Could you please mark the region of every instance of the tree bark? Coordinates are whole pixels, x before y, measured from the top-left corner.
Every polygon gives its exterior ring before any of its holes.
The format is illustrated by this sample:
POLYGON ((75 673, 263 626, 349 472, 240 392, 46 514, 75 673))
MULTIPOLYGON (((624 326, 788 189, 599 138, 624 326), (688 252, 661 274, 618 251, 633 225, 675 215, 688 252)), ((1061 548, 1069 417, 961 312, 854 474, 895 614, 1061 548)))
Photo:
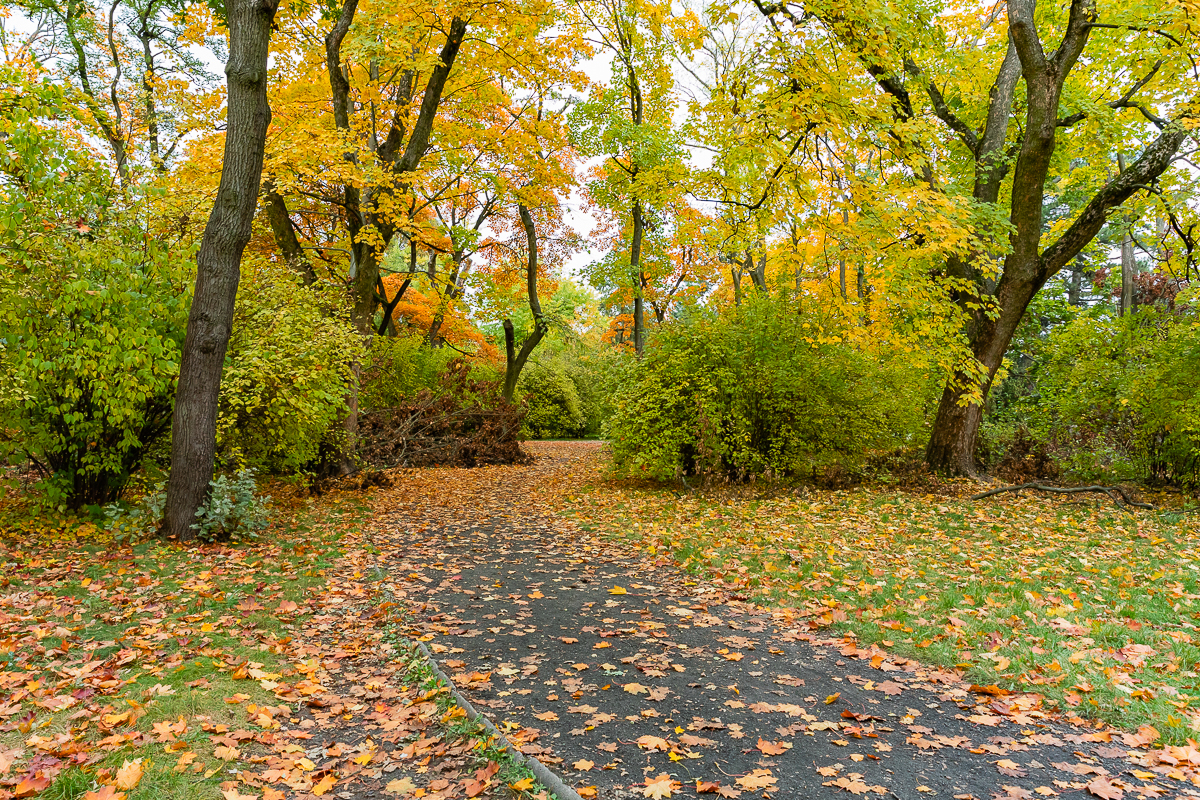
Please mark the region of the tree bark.
POLYGON ((221 180, 197 258, 198 272, 181 359, 180 374, 172 425, 172 451, 163 534, 184 541, 193 539, 196 511, 208 498, 214 465, 216 419, 222 367, 231 331, 242 255, 251 235, 264 158, 265 138, 271 115, 267 95, 267 65, 270 35, 279 0, 231 0, 227 5, 229 40, 227 126, 221 180))
POLYGON ((644 350, 645 327, 644 322, 644 300, 643 293, 645 285, 645 275, 641 268, 641 256, 644 234, 645 224, 640 201, 636 201, 632 208, 633 228, 631 244, 631 267, 633 278, 635 282, 634 290, 633 331, 635 351, 638 358, 642 357, 644 350))
POLYGON ((1124 316, 1136 310, 1135 289, 1136 264, 1133 241, 1130 231, 1127 227, 1123 235, 1121 246, 1121 289, 1119 315, 1124 316))
POLYGON ((531 354, 549 330, 540 303, 537 286, 538 247, 534 225, 528 209, 524 205, 518 204, 518 212, 527 240, 527 253, 526 280, 528 304, 534 321, 534 331, 525 339, 518 353, 515 346, 515 331, 510 319, 505 318, 502 323, 505 334, 506 354, 506 366, 502 394, 506 401, 512 402, 520 375, 531 354))
POLYGON ((275 241, 288 265, 300 275, 306 286, 316 283, 317 276, 312 264, 306 257, 288 210, 285 198, 278 192, 272 179, 262 180, 262 190, 269 222, 275 241))

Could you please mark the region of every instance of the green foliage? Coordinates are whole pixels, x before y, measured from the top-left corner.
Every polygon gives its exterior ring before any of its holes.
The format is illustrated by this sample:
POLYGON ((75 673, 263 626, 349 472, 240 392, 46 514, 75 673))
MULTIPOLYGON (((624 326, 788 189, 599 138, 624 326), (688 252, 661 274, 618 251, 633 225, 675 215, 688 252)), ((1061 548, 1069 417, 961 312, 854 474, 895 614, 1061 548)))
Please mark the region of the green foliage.
POLYGON ((274 264, 250 263, 239 288, 233 329, 222 377, 217 436, 223 462, 273 471, 297 470, 316 459, 321 445, 345 413, 347 386, 352 377, 351 362, 360 356, 360 341, 332 293, 305 286, 286 268, 274 264))
POLYGON ((449 347, 435 348, 428 347, 423 336, 415 332, 404 331, 397 337, 376 337, 372 343, 362 371, 360 397, 360 407, 365 410, 391 408, 408 404, 424 389, 438 394, 448 366, 459 354, 449 347))
POLYGON ((569 338, 547 337, 523 372, 517 390, 528 408, 524 433, 528 438, 595 438, 600 436, 603 423, 612 413, 612 398, 622 373, 622 363, 631 357, 623 351, 574 336, 569 338))
POLYGON ((222 474, 210 482, 210 498, 196 512, 197 521, 191 526, 201 540, 210 541, 219 539, 244 540, 257 538, 258 534, 267 527, 269 520, 267 505, 272 499, 268 496, 261 496, 256 493, 255 471, 251 469, 241 469, 232 478, 222 474))
POLYGON ((524 422, 523 435, 537 439, 576 438, 584 433, 586 425, 576 384, 567 373, 556 364, 530 363, 523 370, 518 388, 528 407, 524 422))
POLYGON ((1052 445, 1064 467, 1083 480, 1135 480, 1178 484, 1187 487, 1200 486, 1200 312, 1183 304, 1176 313, 1148 306, 1125 318, 1091 319, 1083 316, 1052 333, 1037 385, 1038 395, 1020 410, 1036 433, 1052 445))
POLYGON ((108 504, 104 508, 104 527, 111 535, 114 543, 120 545, 132 545, 140 539, 154 532, 162 521, 166 503, 166 482, 160 482, 134 505, 128 506, 117 503, 108 504))
POLYGON ((897 354, 872 355, 854 349, 832 337, 811 337, 809 323, 784 304, 761 299, 716 318, 699 318, 664 328, 642 362, 631 367, 627 381, 616 397, 616 414, 605 427, 619 475, 660 479, 697 475, 736 478, 797 475, 834 463, 859 463, 870 450, 895 448, 916 443, 933 391, 925 369, 897 354))
POLYGON ((51 503, 76 507, 115 500, 151 445, 168 430, 189 298, 189 248, 159 240, 140 218, 110 203, 108 180, 82 145, 50 122, 56 118, 70 118, 71 111, 60 90, 41 84, 24 84, 0 100, 10 110, 0 122, 0 417, 0 454, 25 456, 44 474, 51 503))

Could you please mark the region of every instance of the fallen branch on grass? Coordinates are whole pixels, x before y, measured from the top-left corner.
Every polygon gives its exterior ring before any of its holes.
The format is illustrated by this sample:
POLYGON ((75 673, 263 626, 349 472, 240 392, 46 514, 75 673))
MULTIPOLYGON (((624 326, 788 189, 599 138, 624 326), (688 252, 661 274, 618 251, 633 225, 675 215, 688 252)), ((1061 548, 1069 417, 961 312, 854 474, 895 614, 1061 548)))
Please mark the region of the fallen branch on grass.
POLYGON ((1022 490, 1028 489, 1054 493, 1071 494, 1089 492, 1095 492, 1107 494, 1113 501, 1119 505, 1123 504, 1139 508, 1153 510, 1155 506, 1133 500, 1124 489, 1117 487, 1094 486, 1076 487, 1058 487, 1032 483, 1026 483, 1017 485, 1004 486, 972 496, 969 500, 978 500, 1006 492, 1018 493, 1022 490))

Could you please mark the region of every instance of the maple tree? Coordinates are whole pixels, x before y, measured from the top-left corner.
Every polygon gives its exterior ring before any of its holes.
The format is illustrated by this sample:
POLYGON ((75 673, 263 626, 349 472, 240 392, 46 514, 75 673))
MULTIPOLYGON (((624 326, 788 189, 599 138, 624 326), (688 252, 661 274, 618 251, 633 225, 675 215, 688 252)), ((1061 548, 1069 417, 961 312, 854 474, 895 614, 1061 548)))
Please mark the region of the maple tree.
POLYGON ((603 158, 587 188, 593 201, 615 215, 614 239, 622 245, 614 247, 600 267, 603 282, 624 288, 632 300, 632 337, 635 352, 640 356, 645 348, 645 301, 651 278, 647 269, 647 230, 667 223, 670 202, 678 197, 679 181, 685 173, 680 138, 671 121, 673 84, 670 71, 672 54, 676 47, 668 23, 670 8, 654 2, 603 0, 577 3, 585 37, 611 58, 612 80, 607 84, 594 84, 590 96, 574 110, 575 138, 583 155, 603 158))

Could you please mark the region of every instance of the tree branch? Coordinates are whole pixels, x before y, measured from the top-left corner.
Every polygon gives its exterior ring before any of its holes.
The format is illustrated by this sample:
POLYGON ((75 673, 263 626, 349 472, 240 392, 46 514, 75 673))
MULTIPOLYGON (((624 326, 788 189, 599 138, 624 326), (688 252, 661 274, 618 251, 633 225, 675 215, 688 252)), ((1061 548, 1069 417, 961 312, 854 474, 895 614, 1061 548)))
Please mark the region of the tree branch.
POLYGON ((1090 242, 1103 226, 1110 210, 1120 205, 1142 187, 1152 182, 1170 166, 1178 149, 1189 133, 1182 117, 1171 122, 1156 139, 1145 148, 1139 158, 1100 189, 1070 226, 1042 255, 1042 278, 1048 279, 1079 253, 1090 242))
POLYGON ((1107 487, 1098 485, 1079 487, 1058 487, 1032 483, 1005 486, 971 496, 969 500, 979 500, 999 494, 1009 492, 1016 494, 1023 490, 1034 490, 1054 493, 1067 494, 1091 492, 1097 492, 1107 494, 1116 503, 1144 509, 1153 510, 1155 506, 1133 500, 1124 489, 1117 487, 1107 487))

